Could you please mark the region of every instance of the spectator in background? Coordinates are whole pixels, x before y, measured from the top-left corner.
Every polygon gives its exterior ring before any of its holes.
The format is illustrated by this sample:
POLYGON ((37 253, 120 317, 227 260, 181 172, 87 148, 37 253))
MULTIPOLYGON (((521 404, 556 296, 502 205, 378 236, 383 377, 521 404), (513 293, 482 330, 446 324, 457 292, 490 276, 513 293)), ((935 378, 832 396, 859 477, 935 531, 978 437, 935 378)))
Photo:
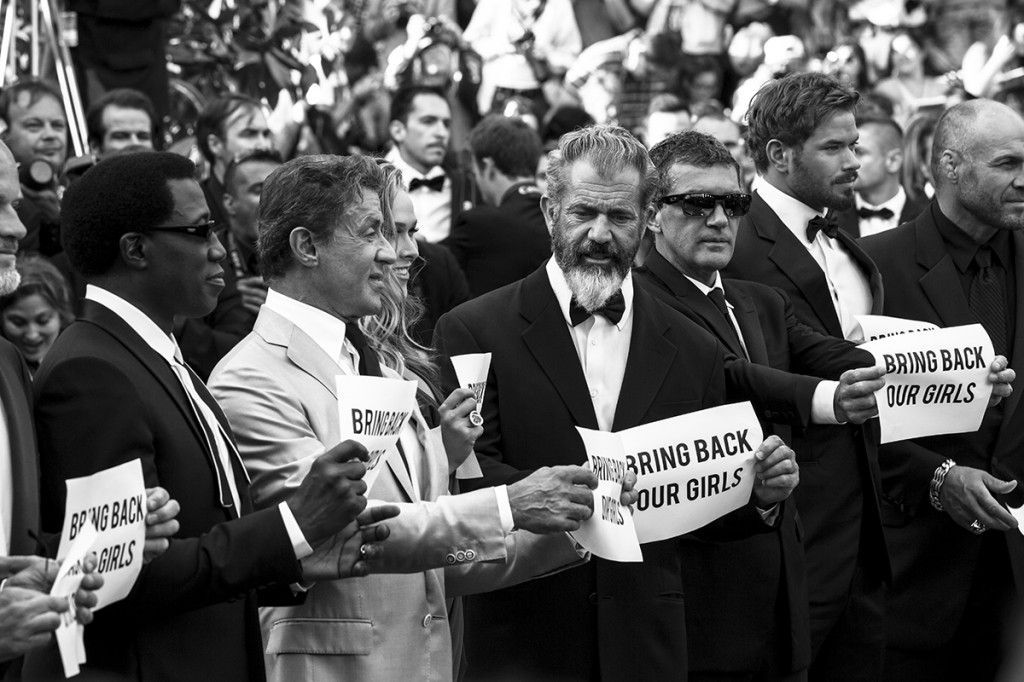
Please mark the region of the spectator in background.
POLYGON ((121 88, 108 91, 91 103, 86 114, 86 121, 90 151, 100 159, 110 154, 127 148, 154 149, 154 142, 156 138, 156 114, 152 103, 146 95, 139 91, 128 88, 121 88))
POLYGON ((451 106, 441 91, 430 87, 412 86, 397 91, 392 98, 389 129, 394 146, 385 157, 401 171, 405 185, 413 201, 420 228, 420 239, 432 243, 439 242, 448 236, 459 214, 477 204, 479 196, 470 173, 454 164, 448 154, 450 140, 451 106))
POLYGON ((675 133, 682 132, 689 129, 691 125, 691 113, 684 100, 673 94, 664 93, 655 96, 650 103, 645 125, 643 139, 648 149, 675 133))
POLYGON ((536 270, 551 254, 550 237, 540 206, 541 192, 534 182, 534 174, 538 159, 542 153, 539 136, 523 121, 492 114, 481 121, 472 131, 470 139, 475 179, 485 203, 463 213, 456 223, 452 233, 442 244, 451 250, 466 276, 471 296, 475 297, 520 279, 536 270))
POLYGON ((919 202, 930 200, 934 193, 934 183, 931 173, 931 158, 933 138, 938 115, 930 111, 914 115, 906 125, 903 138, 903 163, 901 177, 901 183, 911 201, 919 202))
POLYGON ((729 19, 739 4, 739 0, 658 0, 648 19, 647 30, 652 33, 671 31, 680 34, 682 52, 689 57, 706 55, 720 57, 726 55, 729 19))
POLYGON ((721 60, 710 56, 699 55, 686 57, 682 62, 682 69, 680 73, 680 90, 691 110, 712 106, 721 107, 724 74, 721 60))
POLYGON ((17 163, 23 196, 16 210, 27 232, 19 247, 23 251, 34 251, 50 257, 60 251, 60 202, 58 196, 58 177, 66 159, 67 147, 67 121, 61 97, 57 90, 49 84, 38 80, 25 80, 10 84, 0 95, 0 117, 6 125, 0 137, 7 144, 17 163))
POLYGON ((196 125, 197 145, 209 165, 209 175, 202 185, 214 222, 223 225, 228 221, 222 207, 224 174, 229 164, 241 153, 257 149, 264 150, 273 149, 273 139, 268 123, 265 109, 261 103, 247 96, 232 94, 210 102, 199 115, 196 125))
POLYGON ((733 96, 732 119, 738 123, 743 124, 752 98, 765 84, 787 74, 804 70, 806 59, 806 49, 801 39, 794 35, 771 36, 763 44, 763 60, 752 74, 739 84, 733 96))
POLYGON ((542 194, 546 192, 547 186, 547 178, 546 174, 548 158, 548 152, 556 148, 562 135, 594 124, 594 119, 581 107, 570 105, 563 105, 548 112, 541 127, 541 135, 543 151, 538 160, 535 179, 537 185, 542 194))
POLYGON ((642 127, 651 98, 659 93, 668 92, 678 73, 681 60, 680 38, 677 32, 651 33, 636 29, 626 33, 595 44, 584 50, 566 74, 565 87, 569 94, 577 99, 590 116, 598 123, 617 123, 628 130, 635 131, 642 127))
POLYGON ((826 55, 823 61, 823 72, 836 78, 847 87, 865 93, 869 88, 868 68, 863 48, 855 40, 845 40, 835 45, 826 55))
POLYGON ((926 71, 924 50, 918 38, 908 31, 900 31, 894 35, 890 48, 890 75, 875 86, 874 93, 891 101, 894 108, 894 119, 901 125, 905 125, 913 114, 919 111, 928 110, 939 112, 947 106, 947 98, 948 86, 942 79, 930 76, 926 71))
POLYGON ((743 191, 750 191, 756 173, 753 161, 748 153, 740 125, 728 117, 720 110, 709 110, 695 119, 690 130, 710 135, 722 143, 727 149, 740 166, 741 178, 741 187, 743 191))
POLYGON ((32 374, 37 370, 41 361, 59 334, 73 319, 69 298, 68 286, 59 270, 41 255, 27 254, 18 258, 17 269, 21 279, 17 289, 0 297, 0 334, 18 349, 32 374))
POLYGON ((857 155, 861 165, 854 187, 856 195, 856 206, 837 213, 839 225, 854 237, 863 237, 889 230, 914 218, 926 207, 927 202, 909 200, 900 180, 903 163, 902 129, 890 118, 859 118, 857 122, 859 137, 857 144, 857 155))

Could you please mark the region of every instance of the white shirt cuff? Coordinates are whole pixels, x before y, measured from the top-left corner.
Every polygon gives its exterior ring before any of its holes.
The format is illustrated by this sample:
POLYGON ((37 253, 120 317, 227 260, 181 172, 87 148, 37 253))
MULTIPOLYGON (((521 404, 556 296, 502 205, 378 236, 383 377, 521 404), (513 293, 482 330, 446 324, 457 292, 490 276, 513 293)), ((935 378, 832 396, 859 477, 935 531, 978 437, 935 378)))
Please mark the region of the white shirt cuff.
POLYGON ((499 517, 504 534, 511 533, 514 529, 514 522, 512 510, 508 495, 507 487, 504 485, 494 487, 499 517))
POLYGON ((312 554, 314 549, 309 545, 291 511, 286 502, 281 502, 279 506, 280 513, 290 540, 297 560, 300 560, 312 554))
POLYGON ((777 519, 778 519, 780 508, 778 502, 770 508, 764 510, 757 507, 757 511, 764 523, 769 526, 774 526, 777 519))
POLYGON ((812 415, 811 420, 813 424, 828 425, 836 425, 840 424, 835 414, 835 394, 839 386, 839 382, 823 380, 819 383, 815 389, 812 400, 812 415))

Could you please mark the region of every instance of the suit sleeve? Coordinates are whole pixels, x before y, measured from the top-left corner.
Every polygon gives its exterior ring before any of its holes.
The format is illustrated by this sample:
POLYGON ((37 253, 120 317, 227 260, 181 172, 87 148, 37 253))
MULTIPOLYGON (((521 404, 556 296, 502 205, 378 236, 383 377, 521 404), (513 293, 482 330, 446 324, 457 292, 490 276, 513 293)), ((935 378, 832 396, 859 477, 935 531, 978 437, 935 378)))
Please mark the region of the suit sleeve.
POLYGON ((850 369, 875 366, 874 358, 871 354, 858 348, 852 342, 817 332, 797 319, 791 300, 781 289, 774 289, 783 300, 788 341, 794 370, 824 379, 838 380, 842 373, 850 369))
MULTIPOLYGON (((64 479, 88 475, 137 458, 141 460, 146 487, 160 485, 155 451, 161 446, 150 421, 161 416, 148 413, 146 397, 117 365, 91 357, 81 357, 57 363, 37 388, 36 421, 38 426, 43 486, 43 528, 51 532, 61 532, 65 502, 64 479)), ((128 598, 110 607, 129 617, 167 616, 241 597, 248 591, 269 584, 295 582, 300 570, 278 510, 268 510, 216 525, 199 537, 172 539, 168 551, 144 567, 128 598)))

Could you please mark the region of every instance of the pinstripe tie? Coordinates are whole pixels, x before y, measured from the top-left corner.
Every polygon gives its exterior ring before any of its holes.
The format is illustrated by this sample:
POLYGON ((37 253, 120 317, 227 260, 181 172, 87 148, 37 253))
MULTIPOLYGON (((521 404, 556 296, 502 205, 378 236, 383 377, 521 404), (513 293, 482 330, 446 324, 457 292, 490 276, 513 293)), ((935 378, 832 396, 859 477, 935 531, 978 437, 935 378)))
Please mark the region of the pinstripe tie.
POLYGON ((971 311, 990 336, 996 354, 1005 355, 1007 350, 1006 320, 1005 309, 1006 303, 1004 274, 998 261, 994 261, 991 249, 987 246, 981 246, 975 256, 976 271, 970 287, 969 303, 971 311))

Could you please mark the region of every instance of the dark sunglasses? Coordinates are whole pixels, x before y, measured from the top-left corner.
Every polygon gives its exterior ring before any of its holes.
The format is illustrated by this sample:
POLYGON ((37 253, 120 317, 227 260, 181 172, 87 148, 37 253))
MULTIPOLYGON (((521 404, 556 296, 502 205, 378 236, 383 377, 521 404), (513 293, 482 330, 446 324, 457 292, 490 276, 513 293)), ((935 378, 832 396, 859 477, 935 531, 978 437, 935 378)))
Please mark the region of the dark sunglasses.
POLYGON ((211 232, 214 232, 219 227, 219 223, 213 220, 204 223, 189 225, 156 226, 148 228, 144 231, 163 231, 189 235, 198 237, 204 239, 208 239, 211 232))
POLYGON ((684 193, 665 196, 659 200, 661 204, 670 205, 681 203, 681 209, 685 215, 693 217, 706 217, 713 212, 717 203, 721 202, 727 217, 738 217, 746 215, 750 207, 751 201, 751 194, 740 193, 721 195, 716 195, 705 193, 684 193))

